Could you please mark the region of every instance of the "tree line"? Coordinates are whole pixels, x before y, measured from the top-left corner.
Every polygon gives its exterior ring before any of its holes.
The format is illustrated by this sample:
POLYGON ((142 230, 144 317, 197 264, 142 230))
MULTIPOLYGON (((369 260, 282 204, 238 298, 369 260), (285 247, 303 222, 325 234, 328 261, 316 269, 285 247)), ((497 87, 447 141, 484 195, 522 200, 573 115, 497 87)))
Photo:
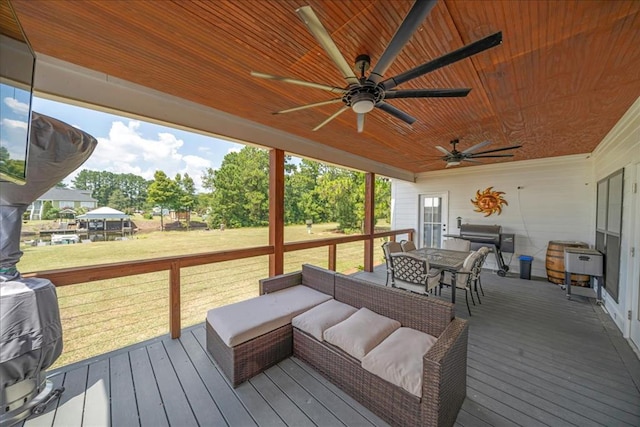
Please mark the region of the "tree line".
MULTIPOLYGON (((290 156, 285 156, 285 224, 300 224, 310 220, 315 223, 337 222, 340 229, 346 230, 361 229, 364 217, 365 173, 348 170, 304 159, 297 165, 293 163, 290 156)), ((205 204, 207 206, 208 224, 213 227, 222 224, 232 227, 264 226, 268 224, 269 153, 265 150, 248 146, 237 152, 233 152, 226 155, 219 169, 207 169, 203 177, 203 187, 207 190, 205 204)), ((382 178, 377 178, 375 188, 376 218, 390 219, 390 182, 382 178)))
MULTIPOLYGON (((90 190, 101 206, 109 206, 123 211, 146 210, 155 207, 183 212, 195 211, 205 217, 209 227, 217 228, 222 224, 230 228, 260 226, 268 225, 269 201, 269 153, 265 150, 248 146, 237 152, 227 153, 219 169, 208 168, 202 177, 203 192, 196 194, 194 182, 188 174, 178 175, 172 179, 162 171, 156 171, 153 180, 149 181, 132 174, 114 174, 110 172, 81 171, 73 181, 74 188, 90 190)), ((303 159, 298 165, 288 155, 285 159, 285 223, 290 224, 337 222, 341 230, 360 230, 364 218, 365 174, 303 159)), ((375 187, 376 219, 390 219, 390 182, 386 179, 377 177, 375 187)))
POLYGON ((72 181, 74 188, 84 190, 90 190, 93 198, 96 199, 99 206, 107 206, 130 213, 137 210, 143 210, 147 202, 149 186, 152 182, 134 174, 119 174, 106 171, 102 171, 82 170, 72 181))

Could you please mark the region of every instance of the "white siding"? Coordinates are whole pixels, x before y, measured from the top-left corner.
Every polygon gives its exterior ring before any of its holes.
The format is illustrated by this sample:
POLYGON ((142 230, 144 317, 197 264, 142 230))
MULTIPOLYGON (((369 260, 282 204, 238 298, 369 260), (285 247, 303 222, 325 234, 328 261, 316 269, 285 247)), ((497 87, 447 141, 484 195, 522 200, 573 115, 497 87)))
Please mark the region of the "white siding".
MULTIPOLYGON (((516 237, 515 255, 505 254, 505 262, 509 263, 511 271, 519 272, 518 255, 533 255, 532 276, 546 276, 545 258, 548 242, 552 240, 578 240, 593 244, 593 226, 595 215, 593 199, 595 192, 593 182, 591 160, 585 155, 557 158, 516 162, 500 165, 490 165, 451 169, 420 175, 415 183, 394 180, 392 193, 394 201, 393 228, 418 228, 418 202, 420 193, 448 192, 449 198, 448 228, 451 234, 457 234, 456 218, 461 217, 463 223, 501 225, 503 233, 514 233, 516 237), (475 212, 471 202, 478 190, 482 191, 491 186, 494 191, 502 191, 509 206, 503 206, 502 213, 485 217, 483 213, 475 212)), ((489 257, 487 268, 495 268, 495 261, 489 257)))
POLYGON ((617 303, 605 291, 604 296, 605 306, 624 335, 628 337, 629 325, 626 313, 633 308, 631 300, 634 272, 633 258, 630 257, 631 248, 635 246, 636 254, 640 249, 640 242, 634 241, 634 236, 637 236, 640 228, 640 212, 638 212, 638 192, 633 192, 634 187, 640 180, 636 175, 637 166, 640 162, 640 97, 597 148, 593 154, 595 180, 599 180, 624 167, 624 182, 622 232, 619 298, 617 303))

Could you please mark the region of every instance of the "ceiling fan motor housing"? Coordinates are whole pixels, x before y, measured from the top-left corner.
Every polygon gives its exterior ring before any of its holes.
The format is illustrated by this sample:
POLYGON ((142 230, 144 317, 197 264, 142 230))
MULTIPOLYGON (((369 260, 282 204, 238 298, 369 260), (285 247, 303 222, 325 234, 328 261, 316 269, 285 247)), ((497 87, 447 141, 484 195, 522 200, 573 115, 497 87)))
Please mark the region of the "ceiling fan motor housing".
POLYGON ((353 109, 357 113, 365 113, 371 111, 377 103, 381 101, 384 97, 384 92, 377 86, 370 84, 366 84, 362 86, 355 86, 351 87, 342 99, 345 104, 353 109))

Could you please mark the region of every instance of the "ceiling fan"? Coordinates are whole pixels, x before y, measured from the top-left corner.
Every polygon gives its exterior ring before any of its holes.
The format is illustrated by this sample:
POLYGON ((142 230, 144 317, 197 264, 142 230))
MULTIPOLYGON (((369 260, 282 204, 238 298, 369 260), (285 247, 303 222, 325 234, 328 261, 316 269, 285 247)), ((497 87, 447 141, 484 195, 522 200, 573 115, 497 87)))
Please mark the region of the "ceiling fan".
POLYGON ((279 111, 273 114, 282 114, 325 105, 343 103, 341 108, 312 130, 316 131, 347 110, 352 109, 357 115, 357 131, 363 132, 365 115, 375 108, 379 109, 411 125, 416 121, 414 117, 386 102, 391 99, 410 98, 429 98, 466 97, 471 88, 449 89, 417 89, 395 90, 397 86, 440 68, 451 64, 500 44, 502 40, 502 33, 498 32, 389 78, 384 79, 383 76, 413 34, 423 22, 435 4, 437 0, 417 0, 408 13, 371 72, 366 76, 372 62, 368 55, 362 54, 356 57, 353 71, 338 49, 331 37, 310 6, 299 7, 296 12, 349 84, 344 88, 292 78, 273 75, 252 71, 251 76, 324 90, 341 96, 329 100, 295 107, 279 111))
POLYGON ((447 162, 446 168, 447 167, 460 165, 462 161, 477 163, 482 163, 476 158, 490 158, 513 157, 513 154, 490 154, 493 153, 515 149, 522 147, 522 145, 518 145, 483 151, 475 151, 486 146, 492 142, 488 141, 484 141, 473 146, 463 151, 457 151, 456 146, 460 140, 456 139, 450 142, 454 148, 450 151, 440 146, 434 147, 446 155, 440 158, 447 162))

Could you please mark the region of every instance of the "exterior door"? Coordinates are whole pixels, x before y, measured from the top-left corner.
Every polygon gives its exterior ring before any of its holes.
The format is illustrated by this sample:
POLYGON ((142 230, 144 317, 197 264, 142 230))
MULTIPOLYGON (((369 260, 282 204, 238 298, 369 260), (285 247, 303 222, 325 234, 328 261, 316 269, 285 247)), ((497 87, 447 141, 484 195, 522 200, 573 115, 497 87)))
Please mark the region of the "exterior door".
POLYGON ((448 200, 447 193, 439 193, 435 194, 428 194, 420 195, 420 215, 419 247, 435 247, 439 248, 442 246, 443 236, 448 233, 447 229, 448 209, 448 200))
MULTIPOLYGON (((634 194, 635 198, 635 210, 635 215, 631 215, 631 218, 635 218, 635 235, 633 247, 633 256, 629 258, 631 263, 633 263, 632 275, 632 294, 630 308, 631 312, 630 333, 630 338, 637 348, 640 349, 640 253, 639 255, 640 248, 638 244, 640 241, 640 193, 637 189, 634 194)), ((640 178, 640 165, 636 165, 636 183, 640 178)))

